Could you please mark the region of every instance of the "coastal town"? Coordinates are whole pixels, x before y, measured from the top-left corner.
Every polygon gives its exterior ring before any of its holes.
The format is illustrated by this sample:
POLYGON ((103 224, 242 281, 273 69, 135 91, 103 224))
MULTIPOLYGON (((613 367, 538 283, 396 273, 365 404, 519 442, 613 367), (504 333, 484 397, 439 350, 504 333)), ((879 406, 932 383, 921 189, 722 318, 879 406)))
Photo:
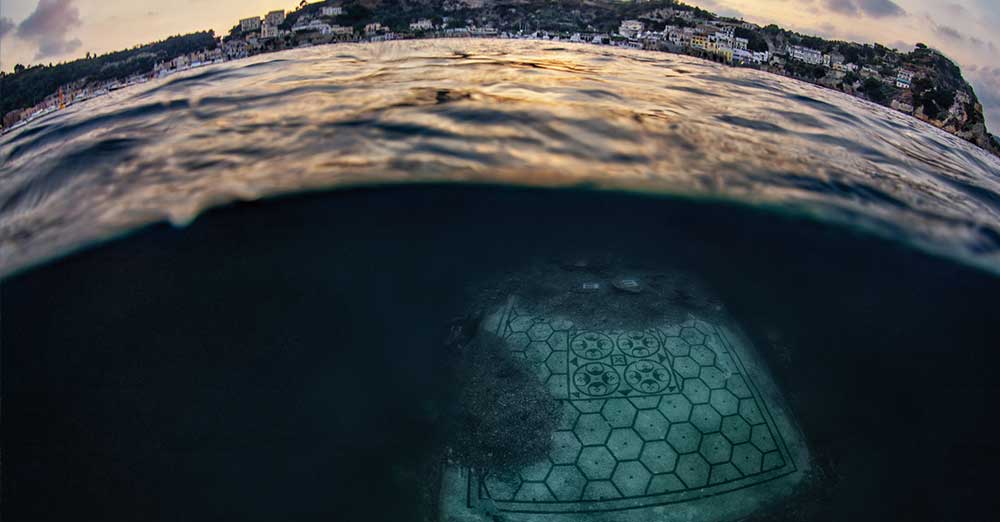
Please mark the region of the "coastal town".
POLYGON ((921 43, 908 53, 878 45, 832 41, 791 32, 772 25, 763 27, 745 20, 722 17, 696 7, 671 0, 623 3, 621 8, 599 10, 581 2, 580 9, 566 13, 528 3, 488 4, 480 0, 450 0, 422 3, 422 9, 396 10, 350 0, 331 0, 309 3, 303 0, 293 11, 277 10, 238 20, 226 36, 213 37, 200 48, 156 60, 149 69, 96 83, 84 78, 65 84, 39 102, 4 113, 3 130, 11 130, 65 107, 126 87, 202 66, 292 48, 348 42, 368 42, 418 38, 457 38, 472 37, 529 39, 614 46, 692 55, 737 67, 748 67, 803 80, 878 103, 918 118, 1000 155, 997 139, 987 132, 981 106, 957 66, 937 51, 921 43))

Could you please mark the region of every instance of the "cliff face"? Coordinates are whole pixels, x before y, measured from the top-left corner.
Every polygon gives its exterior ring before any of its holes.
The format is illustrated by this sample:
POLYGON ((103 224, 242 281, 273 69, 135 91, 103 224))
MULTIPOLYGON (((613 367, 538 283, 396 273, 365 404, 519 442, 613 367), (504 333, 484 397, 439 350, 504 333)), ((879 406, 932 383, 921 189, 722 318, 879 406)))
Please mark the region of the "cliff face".
POLYGON ((964 79, 958 66, 939 53, 928 48, 919 47, 911 53, 905 55, 902 66, 915 73, 911 88, 903 90, 894 97, 898 104, 905 103, 913 107, 913 115, 996 154, 1000 155, 1000 148, 986 129, 984 110, 973 89, 964 79))

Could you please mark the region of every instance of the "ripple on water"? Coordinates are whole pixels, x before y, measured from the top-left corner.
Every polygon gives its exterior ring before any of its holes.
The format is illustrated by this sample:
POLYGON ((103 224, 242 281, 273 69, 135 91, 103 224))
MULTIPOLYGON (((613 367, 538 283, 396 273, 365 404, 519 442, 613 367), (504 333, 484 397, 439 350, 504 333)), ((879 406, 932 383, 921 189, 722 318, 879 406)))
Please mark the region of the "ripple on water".
POLYGON ((1000 270, 1000 161, 962 140, 878 106, 786 78, 675 55, 584 45, 556 47, 543 42, 459 39, 335 45, 294 50, 192 70, 80 104, 0 138, 0 273, 159 218, 185 221, 206 207, 231 200, 360 183, 471 179, 540 185, 615 188, 736 200, 799 209, 891 236, 994 270, 1000 270))

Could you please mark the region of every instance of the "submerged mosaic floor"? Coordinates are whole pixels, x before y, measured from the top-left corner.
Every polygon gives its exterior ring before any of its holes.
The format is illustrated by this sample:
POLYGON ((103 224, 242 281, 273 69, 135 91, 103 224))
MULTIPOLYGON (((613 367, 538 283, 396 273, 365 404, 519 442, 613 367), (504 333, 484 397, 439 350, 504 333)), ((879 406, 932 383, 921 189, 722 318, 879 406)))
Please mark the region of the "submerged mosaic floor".
POLYGON ((562 405, 563 413, 547 459, 511 474, 499 475, 484 471, 462 470, 460 480, 452 473, 452 491, 459 480, 464 481, 464 507, 468 512, 558 514, 601 513, 668 506, 733 492, 785 478, 800 471, 798 451, 790 452, 786 440, 742 359, 746 357, 730 343, 725 329, 693 318, 682 324, 654 327, 637 331, 593 330, 567 319, 532 315, 521 311, 513 300, 488 324, 518 357, 525 359, 562 405))

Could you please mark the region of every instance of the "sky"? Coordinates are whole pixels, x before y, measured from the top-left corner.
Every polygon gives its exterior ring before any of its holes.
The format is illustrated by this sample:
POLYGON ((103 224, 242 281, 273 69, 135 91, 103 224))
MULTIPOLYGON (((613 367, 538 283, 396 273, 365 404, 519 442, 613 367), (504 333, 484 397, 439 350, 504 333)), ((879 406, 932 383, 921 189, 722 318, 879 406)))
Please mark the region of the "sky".
MULTIPOLYGON (((692 4, 726 15, 740 17, 759 24, 774 23, 804 33, 859 42, 877 42, 908 52, 916 42, 922 42, 940 50, 957 62, 976 91, 986 110, 989 128, 1000 135, 1000 30, 1000 11, 995 0, 687 0, 692 4)), ((0 0, 0 70, 11 71, 15 64, 55 63, 84 56, 88 52, 101 53, 125 48, 178 34, 207 29, 223 34, 241 18, 265 13, 276 8, 292 9, 298 2, 286 0, 0 0)))

